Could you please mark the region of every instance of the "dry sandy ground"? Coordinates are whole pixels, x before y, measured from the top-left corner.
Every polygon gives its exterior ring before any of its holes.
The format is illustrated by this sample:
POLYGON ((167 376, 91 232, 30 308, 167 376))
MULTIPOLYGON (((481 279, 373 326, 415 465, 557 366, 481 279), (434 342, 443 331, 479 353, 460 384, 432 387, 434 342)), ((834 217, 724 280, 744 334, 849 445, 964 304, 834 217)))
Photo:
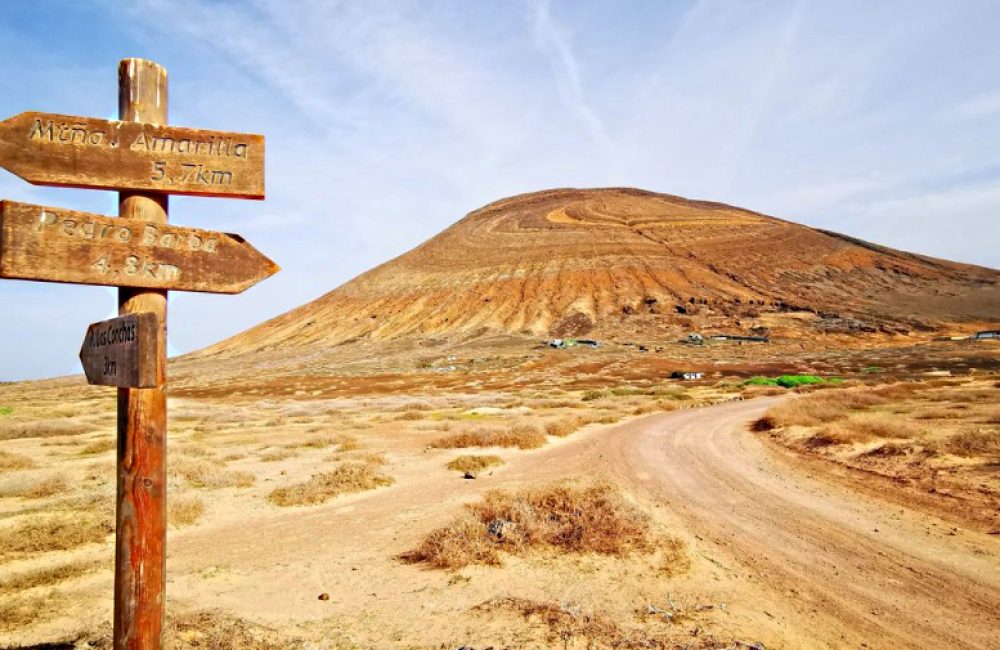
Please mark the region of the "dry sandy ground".
MULTIPOLYGON (((745 427, 774 402, 768 398, 641 417, 613 427, 592 427, 533 452, 501 451, 508 464, 470 482, 441 467, 450 454, 414 448, 390 456, 394 485, 304 509, 242 508, 215 516, 205 525, 170 532, 168 586, 171 607, 215 607, 290 635, 325 641, 317 647, 489 647, 586 647, 587 638, 571 636, 555 642, 544 626, 509 613, 474 610, 489 599, 507 596, 557 604, 564 612, 600 614, 659 633, 666 629, 693 643, 705 637, 758 643, 770 648, 994 648, 1000 625, 1000 539, 858 493, 769 448, 745 427), (649 559, 538 555, 507 560, 503 567, 474 567, 446 573, 400 562, 396 556, 413 548, 430 530, 449 521, 461 507, 491 488, 541 484, 558 478, 607 474, 653 514, 661 527, 686 541, 691 568, 681 575, 666 575, 649 559), (643 614, 652 611, 673 612, 676 623, 643 614)), ((80 585, 81 600, 61 617, 28 634, 0 637, 0 644, 47 641, 102 627, 109 616, 110 576, 96 573, 80 585)))

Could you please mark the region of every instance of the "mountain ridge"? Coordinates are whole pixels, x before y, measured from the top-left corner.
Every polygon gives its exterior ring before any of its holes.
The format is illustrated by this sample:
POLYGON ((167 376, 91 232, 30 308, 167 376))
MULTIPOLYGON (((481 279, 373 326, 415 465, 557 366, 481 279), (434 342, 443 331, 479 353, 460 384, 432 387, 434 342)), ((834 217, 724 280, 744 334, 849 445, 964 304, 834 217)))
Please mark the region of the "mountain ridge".
POLYGON ((197 353, 233 355, 281 346, 331 346, 365 337, 375 340, 412 336, 476 337, 496 332, 536 336, 577 335, 673 337, 705 329, 768 332, 802 336, 820 333, 900 335, 916 331, 933 331, 947 324, 1000 321, 1000 271, 898 250, 729 205, 630 188, 564 189, 540 191, 501 199, 474 210, 447 229, 404 254, 375 267, 310 302, 197 353))

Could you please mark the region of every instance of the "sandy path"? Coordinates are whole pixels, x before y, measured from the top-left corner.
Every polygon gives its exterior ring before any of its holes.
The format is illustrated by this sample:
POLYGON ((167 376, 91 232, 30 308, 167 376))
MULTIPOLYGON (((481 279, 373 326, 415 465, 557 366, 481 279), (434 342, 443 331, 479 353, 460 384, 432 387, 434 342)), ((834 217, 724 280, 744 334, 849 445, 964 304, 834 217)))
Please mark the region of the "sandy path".
POLYGON ((372 639, 390 634, 410 642, 454 640, 443 622, 462 615, 470 604, 490 597, 497 571, 513 584, 520 580, 513 570, 485 570, 462 597, 449 596, 447 574, 406 565, 392 559, 488 488, 546 481, 563 476, 610 474, 675 530, 684 530, 696 562, 687 580, 731 604, 727 621, 733 632, 768 641, 768 647, 808 648, 995 648, 1000 637, 1000 540, 981 533, 959 530, 932 516, 878 501, 811 475, 746 431, 746 425, 774 400, 756 400, 650 416, 616 426, 576 435, 533 453, 506 452, 509 464, 487 479, 463 483, 441 469, 441 453, 419 454, 394 461, 395 486, 310 509, 254 513, 252 523, 238 519, 176 536, 171 544, 172 593, 272 621, 313 620, 332 615, 371 620, 372 639), (429 616, 443 623, 434 633, 416 633, 411 619, 427 621, 429 616), (316 602, 316 592, 331 591, 331 603, 316 602))
POLYGON ((1000 642, 1000 548, 995 537, 956 529, 930 516, 866 498, 846 488, 812 478, 769 449, 747 430, 745 424, 762 412, 770 402, 759 400, 646 418, 618 428, 573 460, 580 468, 608 461, 614 473, 647 501, 669 505, 668 510, 687 529, 729 560, 731 578, 744 577, 743 597, 773 604, 787 621, 777 640, 791 647, 867 647, 996 648, 1000 642))

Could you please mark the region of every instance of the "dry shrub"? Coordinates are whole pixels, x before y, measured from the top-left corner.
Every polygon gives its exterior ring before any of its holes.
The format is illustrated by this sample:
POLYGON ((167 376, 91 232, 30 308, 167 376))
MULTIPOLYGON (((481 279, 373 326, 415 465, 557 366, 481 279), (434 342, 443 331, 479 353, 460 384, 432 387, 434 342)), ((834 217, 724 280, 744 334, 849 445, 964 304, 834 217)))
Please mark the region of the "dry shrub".
POLYGON ((488 492, 481 503, 467 506, 465 513, 450 524, 431 532, 418 548, 402 556, 406 561, 426 563, 439 568, 454 569, 473 564, 501 564, 500 552, 520 554, 532 549, 556 549, 567 552, 624 556, 634 552, 649 552, 667 547, 679 553, 679 542, 657 536, 652 530, 649 517, 630 504, 609 483, 599 482, 582 485, 563 483, 513 493, 501 490, 488 492))
POLYGON ((409 410, 404 412, 395 419, 405 421, 411 421, 420 420, 424 419, 424 414, 418 411, 413 410, 409 410))
POLYGON ((757 419, 750 424, 750 429, 755 432, 763 432, 770 431, 778 427, 778 421, 774 415, 767 414, 757 419))
POLYGON ((83 447, 80 451, 80 455, 90 455, 102 453, 116 449, 117 443, 114 438, 107 438, 94 441, 83 447))
POLYGON ((831 446, 835 445, 852 444, 859 442, 865 442, 871 440, 872 436, 847 428, 841 423, 829 423, 822 426, 803 441, 802 444, 809 448, 814 448, 831 446))
POLYGON ((535 601, 517 597, 506 596, 491 599, 472 609, 493 618, 506 611, 521 616, 528 623, 539 623, 545 627, 547 648, 594 648, 624 650, 692 650, 752 648, 763 648, 762 644, 720 639, 702 629, 688 613, 675 610, 670 612, 674 623, 686 622, 682 630, 677 629, 680 625, 666 625, 627 627, 608 614, 586 610, 578 604, 535 601))
POLYGON ((957 434, 947 439, 943 445, 945 450, 955 455, 965 457, 977 457, 982 456, 995 457, 1000 455, 1000 431, 980 430, 982 431, 968 431, 957 434))
POLYGON ((312 476, 308 481, 276 489, 267 496, 269 501, 280 506, 311 505, 321 503, 342 494, 365 491, 392 484, 395 480, 379 473, 375 464, 353 461, 344 463, 332 471, 312 476))
POLYGON ((920 435, 920 430, 912 422, 896 417, 883 414, 858 414, 844 422, 844 426, 857 435, 862 439, 880 438, 911 439, 920 435))
POLYGON ((297 456, 295 452, 287 448, 273 448, 264 450, 259 456, 259 459, 264 462, 274 462, 297 456))
POLYGON ((342 459, 356 461, 376 465, 384 465, 388 462, 385 456, 384 452, 371 452, 367 453, 346 454, 342 459))
POLYGON ((105 565, 99 562, 86 561, 64 564, 25 571, 0 581, 0 594, 8 594, 29 589, 56 584, 93 572, 105 565))
POLYGON ((167 514, 168 522, 171 526, 180 527, 192 525, 198 521, 205 512, 205 504, 201 499, 195 496, 183 495, 173 496, 167 501, 167 514))
POLYGON ((76 422, 59 420, 51 421, 13 421, 1 420, 0 425, 0 440, 6 440, 28 438, 41 438, 61 436, 74 436, 83 434, 89 431, 90 427, 76 422))
POLYGON ((934 386, 939 385, 931 382, 899 382, 879 386, 870 389, 870 393, 887 399, 896 400, 913 396, 917 392, 922 391, 934 386))
POLYGON ((219 611, 205 610, 168 617, 165 633, 166 642, 165 647, 175 650, 274 650, 279 648, 289 650, 302 650, 319 646, 307 645, 304 640, 283 635, 270 628, 241 619, 219 611))
POLYGON ((956 419, 960 416, 956 411, 939 408, 937 409, 931 409, 916 415, 915 418, 922 420, 951 420, 956 419))
POLYGON ((192 487, 213 489, 229 487, 238 487, 243 488, 252 486, 256 478, 252 473, 241 471, 225 470, 222 463, 215 461, 199 459, 193 459, 180 457, 168 465, 169 474, 181 477, 192 487))
POLYGON ((777 426, 816 426, 824 423, 833 422, 847 417, 851 411, 863 410, 873 406, 884 404, 887 400, 882 396, 856 389, 825 391, 813 393, 803 397, 783 402, 770 408, 765 415, 772 417, 777 426))
POLYGON ((20 523, 0 528, 0 557, 15 553, 32 553, 71 549, 87 543, 103 541, 114 530, 112 521, 107 521, 92 513, 77 513, 73 515, 56 515, 32 518, 20 523))
POLYGON ((362 444, 356 438, 349 436, 340 436, 338 440, 338 452, 356 451, 362 448, 362 444))
POLYGON ((446 467, 451 470, 466 473, 470 473, 474 474, 491 467, 502 465, 503 461, 499 456, 493 455, 461 455, 449 462, 446 467))
POLYGON ((546 441, 544 433, 536 427, 529 425, 518 425, 507 429, 482 429, 470 430, 450 435, 434 441, 430 446, 434 448, 450 449, 476 447, 495 447, 529 449, 534 449, 542 447, 546 441))
MULTIPOLYGON (((52 618, 64 610, 66 604, 66 598, 54 592, 43 595, 20 595, 3 599, 0 603, 0 631, 8 632, 17 631, 24 628, 52 618)), ((43 648, 60 646, 29 646, 43 648)))
POLYGON ((21 470, 35 468, 35 463, 28 457, 3 451, 0 451, 0 472, 21 470))
POLYGON ((581 420, 577 417, 565 417, 550 421, 545 424, 545 430, 546 434, 557 437, 564 437, 569 435, 581 427, 581 420))
POLYGON ((68 491, 69 486, 64 478, 60 476, 50 476, 35 480, 22 480, 0 489, 0 498, 25 498, 34 499, 47 498, 68 491))
POLYGON ((868 457, 893 457, 907 455, 912 449, 912 445, 907 443, 887 442, 877 446, 874 448, 864 452, 863 456, 868 457))

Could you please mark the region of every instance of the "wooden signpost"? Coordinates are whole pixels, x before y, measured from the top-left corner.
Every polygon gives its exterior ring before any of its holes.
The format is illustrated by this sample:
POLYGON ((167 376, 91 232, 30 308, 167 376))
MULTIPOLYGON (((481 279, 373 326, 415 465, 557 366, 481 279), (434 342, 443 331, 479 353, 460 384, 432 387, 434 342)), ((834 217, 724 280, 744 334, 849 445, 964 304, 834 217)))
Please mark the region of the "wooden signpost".
POLYGON ((6 201, 1 201, 0 210, 0 277, 5 278, 98 285, 135 287, 218 293, 239 293, 276 272, 278 267, 238 235, 152 223, 129 221, 94 214, 6 201))
POLYGON ((119 63, 119 121, 30 112, 0 122, 0 166, 35 184, 119 190, 118 218, 8 201, 0 202, 0 278, 118 286, 119 318, 90 325, 79 355, 89 383, 118 387, 116 546, 114 625, 115 650, 162 649, 165 578, 166 482, 166 314, 168 290, 238 293, 275 273, 279 267, 237 235, 167 225, 168 194, 264 199, 264 140, 262 136, 167 126, 167 75, 162 66, 140 59, 126 59, 119 63))
POLYGON ((92 324, 88 328, 79 354, 88 382, 93 385, 114 386, 124 388, 156 388, 159 371, 156 357, 158 330, 155 314, 139 312, 92 324))
POLYGON ((264 199, 264 141, 263 136, 175 127, 130 121, 118 121, 25 111, 0 123, 0 165, 32 184, 105 189, 158 191, 167 193, 264 199))

